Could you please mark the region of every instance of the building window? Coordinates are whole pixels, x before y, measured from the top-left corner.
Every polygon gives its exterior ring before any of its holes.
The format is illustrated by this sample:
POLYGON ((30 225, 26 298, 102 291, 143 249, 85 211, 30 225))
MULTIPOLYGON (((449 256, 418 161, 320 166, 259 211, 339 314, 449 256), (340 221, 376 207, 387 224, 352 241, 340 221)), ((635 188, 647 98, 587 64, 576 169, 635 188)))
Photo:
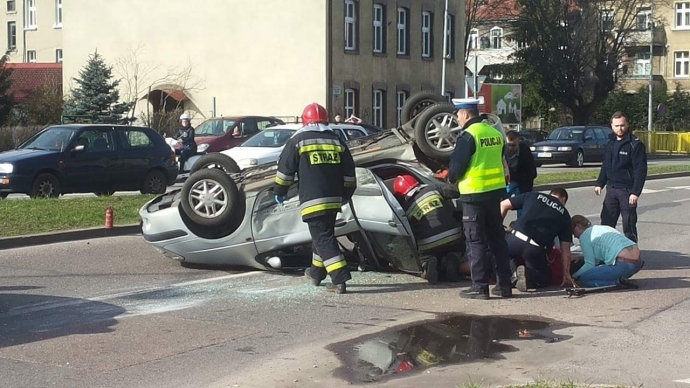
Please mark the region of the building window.
POLYGON ((490 30, 491 40, 491 47, 495 49, 499 49, 502 48, 503 34, 503 29, 499 27, 495 27, 490 30))
POLYGON ((636 54, 635 59, 635 66, 634 75, 639 76, 650 76, 651 57, 649 52, 641 52, 636 54))
POLYGON ((385 128, 385 120, 386 92, 383 90, 374 90, 373 92, 372 101, 373 125, 380 128, 385 128))
POLYGON ((396 101, 396 126, 398 127, 402 125, 402 111, 408 97, 408 92, 404 91, 399 91, 397 92, 396 101))
POLYGON ((397 9, 397 55, 409 55, 409 46, 408 42, 409 38, 409 9, 401 7, 397 9))
POLYGON ((445 31, 446 35, 447 44, 444 55, 448 59, 454 59, 455 50, 454 49, 454 43, 453 38, 455 34, 454 16, 449 14, 446 21, 447 25, 447 30, 445 31))
POLYGON ((34 50, 28 50, 27 53, 27 61, 30 63, 35 63, 37 62, 36 51, 34 50))
POLYGON ((36 2, 36 0, 25 0, 25 7, 26 11, 25 16, 25 28, 29 29, 33 29, 37 28, 36 2))
POLYGON ((7 44, 7 48, 8 50, 12 50, 16 49, 16 22, 12 21, 7 23, 7 35, 8 39, 7 44))
POLYGON ((56 63, 62 63, 63 61, 63 54, 62 49, 56 49, 56 63))
POLYGON ((373 9, 373 53, 385 53, 385 43, 386 39, 385 35, 386 17, 385 6, 380 4, 374 4, 373 9))
POLYGON ((346 89, 344 92, 344 107, 345 119, 357 114, 357 102, 358 104, 357 97, 358 91, 354 89, 346 89))
POLYGON ((690 77, 690 52, 686 51, 682 52, 675 52, 675 77, 690 77))
POLYGON ((7 3, 7 12, 16 12, 16 5, 15 0, 8 0, 7 3))
POLYGON ((644 7, 639 9, 636 18, 636 24, 635 26, 637 30, 646 30, 650 29, 652 20, 651 19, 651 7, 644 7))
POLYGON ((357 2, 350 0, 345 0, 345 50, 353 51, 358 49, 357 48, 358 20, 357 19, 357 2))
POLYGON ((470 30, 470 34, 468 44, 468 48, 471 50, 475 50, 479 49, 479 34, 478 29, 474 28, 470 30))
POLYGON ((611 32, 614 28, 614 10, 612 9, 605 9, 601 11, 601 28, 603 32, 611 32))
POLYGON ((690 29, 690 2, 680 2, 675 4, 676 28, 686 29, 690 29))
POLYGON ((428 58, 432 57, 433 37, 433 13, 426 11, 422 13, 422 26, 421 30, 422 34, 422 58, 428 58))
POLYGON ((57 27, 61 27, 62 25, 62 0, 55 0, 55 26, 57 27))

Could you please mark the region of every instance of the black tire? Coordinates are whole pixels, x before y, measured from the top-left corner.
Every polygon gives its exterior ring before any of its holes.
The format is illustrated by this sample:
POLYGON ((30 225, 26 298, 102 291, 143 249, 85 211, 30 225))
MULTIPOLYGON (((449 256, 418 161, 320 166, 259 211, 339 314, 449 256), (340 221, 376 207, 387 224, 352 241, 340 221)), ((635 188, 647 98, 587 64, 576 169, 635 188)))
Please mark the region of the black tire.
POLYGON ((578 149, 573 160, 570 162, 570 166, 573 167, 579 168, 584 166, 584 154, 583 150, 579 149, 578 149))
POLYGON ((229 175, 220 170, 210 168, 198 171, 191 175, 184 184, 181 193, 181 205, 182 209, 191 222, 202 227, 223 228, 237 219, 244 219, 245 207, 236 184, 229 175), (212 196, 214 200, 222 201, 220 203, 210 203, 210 198, 205 196, 210 191, 214 191, 218 194, 212 196), (196 207, 205 201, 210 205, 197 210, 196 207), (200 195, 199 190, 203 190, 205 192, 200 195))
POLYGON ((4 199, 8 197, 7 196, 10 194, 8 193, 0 193, 0 199, 4 199))
POLYGON ((457 138, 460 134, 460 126, 454 113, 454 105, 450 103, 444 102, 435 104, 427 108, 417 119, 414 133, 416 142, 421 151, 429 157, 440 162, 445 162, 449 160, 454 149, 457 138), (442 118, 441 122, 450 119, 450 121, 439 130, 439 139, 438 143, 434 144, 432 139, 429 139, 427 132, 431 129, 430 126, 437 126, 433 121, 442 118), (448 115, 448 118, 443 117, 448 115))
POLYGON ((241 170, 235 161, 230 157, 221 153, 210 153, 200 157, 194 164, 190 171, 190 175, 202 169, 215 168, 223 171, 227 173, 239 173, 241 170))
POLYGON ((60 195, 61 191, 60 182, 58 178, 54 175, 50 173, 42 173, 36 177, 31 188, 30 192, 28 193, 31 198, 56 198, 60 195))
POLYGON ((143 194, 161 194, 165 193, 167 186, 167 182, 165 174, 159 170, 150 170, 147 174, 142 184, 142 188, 139 190, 143 194))
POLYGON ((420 92, 409 97, 402 108, 401 115, 401 119, 402 123, 406 123, 412 120, 423 112, 427 108, 437 103, 446 102, 445 97, 432 92, 420 92))

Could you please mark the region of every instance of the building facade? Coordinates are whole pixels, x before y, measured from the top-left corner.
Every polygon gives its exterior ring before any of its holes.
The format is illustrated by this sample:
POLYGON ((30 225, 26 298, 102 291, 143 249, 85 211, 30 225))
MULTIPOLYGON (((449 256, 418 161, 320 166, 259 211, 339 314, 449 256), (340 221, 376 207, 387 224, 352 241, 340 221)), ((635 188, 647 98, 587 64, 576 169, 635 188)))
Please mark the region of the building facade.
POLYGON ((9 63, 62 63, 62 10, 63 0, 8 0, 0 3, 4 9, 0 14, 4 18, 6 50, 9 56, 9 63))
POLYGON ((384 127, 396 126, 402 105, 409 95, 422 90, 431 90, 448 97, 463 96, 464 72, 463 58, 464 0, 449 0, 449 26, 445 89, 441 90, 443 62, 444 0, 302 0, 294 2, 271 0, 202 0, 191 2, 184 0, 68 0, 32 0, 17 0, 7 14, 8 47, 13 42, 12 62, 61 62, 64 47, 63 80, 65 96, 74 85, 73 80, 93 53, 98 52, 113 68, 113 76, 120 79, 121 96, 124 101, 136 103, 135 117, 143 112, 180 107, 195 114, 195 123, 212 116, 256 114, 299 117, 304 106, 314 101, 325 105, 333 115, 356 116, 369 123, 384 127), (10 35, 11 22, 15 22, 14 35, 10 35), (62 27, 63 8, 67 19, 62 27))

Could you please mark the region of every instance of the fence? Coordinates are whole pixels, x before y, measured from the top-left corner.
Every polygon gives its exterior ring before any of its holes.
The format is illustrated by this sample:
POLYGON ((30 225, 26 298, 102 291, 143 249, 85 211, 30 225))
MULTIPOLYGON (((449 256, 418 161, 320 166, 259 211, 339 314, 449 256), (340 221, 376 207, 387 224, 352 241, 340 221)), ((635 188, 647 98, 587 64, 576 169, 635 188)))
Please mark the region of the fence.
POLYGON ((651 146, 650 143, 650 133, 647 131, 634 131, 633 134, 639 138, 645 145, 648 153, 653 154, 690 154, 690 132, 665 132, 657 131, 651 132, 651 146))

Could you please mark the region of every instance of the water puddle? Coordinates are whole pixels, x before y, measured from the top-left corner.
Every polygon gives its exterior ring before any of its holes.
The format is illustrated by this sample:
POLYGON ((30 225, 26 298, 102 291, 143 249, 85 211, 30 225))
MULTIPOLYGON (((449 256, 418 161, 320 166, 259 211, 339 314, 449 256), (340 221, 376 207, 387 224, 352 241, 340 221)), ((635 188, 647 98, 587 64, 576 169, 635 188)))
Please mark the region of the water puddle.
POLYGON ((563 328, 568 325, 535 317, 511 317, 455 315, 432 321, 395 328, 356 339, 331 345, 328 349, 335 353, 344 365, 334 371, 335 376, 353 383, 377 382, 420 372, 430 367, 451 364, 461 364, 501 358, 500 353, 518 351, 518 348, 501 342, 508 340, 537 340, 549 343, 554 343, 570 339, 572 337, 552 334, 553 327, 563 328))

